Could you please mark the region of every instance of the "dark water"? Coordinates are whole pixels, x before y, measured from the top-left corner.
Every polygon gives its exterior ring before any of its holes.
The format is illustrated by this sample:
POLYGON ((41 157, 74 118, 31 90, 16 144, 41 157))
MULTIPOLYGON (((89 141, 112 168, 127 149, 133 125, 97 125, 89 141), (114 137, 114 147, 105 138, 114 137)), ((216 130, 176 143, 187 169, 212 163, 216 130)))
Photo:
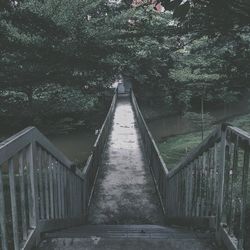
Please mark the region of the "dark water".
MULTIPOLYGON (((76 163, 80 163, 82 164, 86 161, 92 150, 92 147, 96 138, 94 131, 87 130, 83 128, 65 134, 51 135, 48 136, 49 140, 65 154, 68 158, 76 163)), ((187 133, 193 130, 192 125, 185 118, 180 115, 173 115, 175 116, 164 117, 157 119, 152 120, 147 122, 148 126, 157 142, 158 141, 170 136, 187 133)), ((220 121, 226 118, 238 115, 244 113, 248 112, 248 105, 246 105, 246 99, 240 103, 236 105, 227 106, 223 108, 215 109, 209 112, 215 119, 215 120, 220 121)), ((12 134, 0 134, 0 138, 4 139, 8 138, 12 134)), ((206 108, 204 112, 208 112, 206 108)))
MULTIPOLYGON (((69 157, 69 159, 77 163, 81 163, 86 161, 92 150, 92 146, 96 138, 96 136, 93 131, 81 129, 82 130, 73 131, 67 134, 53 135, 48 136, 52 143, 53 143, 64 153, 69 157)), ((181 134, 189 132, 193 130, 192 124, 180 115, 174 115, 176 116, 165 117, 147 122, 148 125, 155 139, 158 141, 170 136, 181 134)), ((232 116, 241 114, 244 111, 241 109, 228 109, 226 110, 216 110, 210 113, 217 120, 221 120, 232 116)))
MULTIPOLYGON (((189 121, 182 116, 180 115, 175 115, 173 116, 165 117, 158 119, 147 121, 147 124, 156 141, 159 141, 170 136, 172 136, 180 134, 184 134, 189 132, 194 131, 194 129, 189 121)), ((205 113, 209 113, 214 119, 215 123, 219 123, 223 121, 233 117, 239 115, 249 112, 249 108, 245 101, 236 105, 229 105, 224 108, 220 108, 211 110, 209 111, 205 110, 205 113)))
POLYGON ((91 153, 93 144, 94 144, 96 137, 96 136, 93 131, 86 130, 82 129, 83 130, 79 130, 73 131, 67 134, 53 135, 48 136, 49 140, 59 149, 72 161, 78 164, 80 163, 81 164, 85 162, 88 158, 88 157, 91 153))

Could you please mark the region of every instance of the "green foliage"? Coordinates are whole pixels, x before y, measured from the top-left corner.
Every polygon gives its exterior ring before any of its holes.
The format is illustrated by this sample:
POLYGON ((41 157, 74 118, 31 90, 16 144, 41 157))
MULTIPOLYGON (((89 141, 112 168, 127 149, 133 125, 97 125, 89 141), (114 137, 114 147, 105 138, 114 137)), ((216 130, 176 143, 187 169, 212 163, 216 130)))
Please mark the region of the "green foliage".
MULTIPOLYGON (((0 90, 23 92, 27 97, 29 102, 30 110, 34 109, 35 92, 39 88, 45 88, 48 84, 58 86, 75 86, 86 95, 101 93, 110 86, 113 80, 121 74, 133 80, 136 89, 140 95, 154 103, 161 105, 170 105, 174 109, 181 112, 191 109, 193 104, 204 95, 205 102, 220 103, 237 101, 246 91, 249 87, 250 29, 246 22, 247 16, 244 22, 239 22, 238 14, 234 11, 228 12, 228 4, 223 0, 215 1, 161 1, 167 11, 160 13, 154 11, 153 6, 144 4, 136 8, 130 6, 131 1, 122 1, 120 5, 110 4, 105 0, 90 1, 50 0, 46 1, 29 0, 18 2, 18 6, 6 8, 0 12, 0 68, 0 90), (225 5, 225 11, 220 13, 223 18, 227 17, 230 12, 235 19, 223 21, 216 8, 225 5), (227 28, 227 32, 222 32, 223 28, 227 28)), ((72 102, 73 111, 78 103, 72 102)), ((238 3, 246 1, 237 0, 238 3)), ((236 10, 238 5, 234 4, 236 10)))

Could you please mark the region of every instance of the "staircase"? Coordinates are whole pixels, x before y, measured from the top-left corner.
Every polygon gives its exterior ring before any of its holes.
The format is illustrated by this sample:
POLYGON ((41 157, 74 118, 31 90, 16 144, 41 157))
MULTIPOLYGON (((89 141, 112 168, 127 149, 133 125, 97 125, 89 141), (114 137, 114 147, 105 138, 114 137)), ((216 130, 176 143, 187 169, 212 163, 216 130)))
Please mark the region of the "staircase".
POLYGON ((115 93, 111 106, 94 145, 93 150, 83 170, 79 169, 43 135, 35 127, 28 128, 0 143, 0 246, 2 250, 57 249, 124 249, 128 250, 147 249, 211 250, 220 249, 214 244, 215 240, 231 250, 250 250, 249 233, 250 195, 250 134, 226 123, 218 127, 196 148, 172 170, 168 171, 167 167, 162 159, 156 144, 139 109, 135 96, 132 91, 128 94, 115 93), (202 225, 203 231, 191 230, 202 225), (185 226, 186 229, 169 225, 185 226))
POLYGON ((97 249, 106 250, 139 250, 164 250, 168 249, 175 250, 217 250, 218 248, 213 244, 214 234, 209 232, 203 233, 172 227, 166 227, 154 225, 89 225, 87 226, 81 226, 44 234, 44 238, 37 249, 40 250, 56 249, 64 250, 72 249, 99 250, 97 249))

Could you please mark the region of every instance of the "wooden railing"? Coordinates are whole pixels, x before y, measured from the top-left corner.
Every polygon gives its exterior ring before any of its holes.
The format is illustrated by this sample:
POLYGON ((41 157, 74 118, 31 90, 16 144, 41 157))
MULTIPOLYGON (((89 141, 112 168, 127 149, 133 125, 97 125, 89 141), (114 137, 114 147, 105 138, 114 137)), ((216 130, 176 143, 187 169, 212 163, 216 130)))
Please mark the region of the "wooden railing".
POLYGON ((148 128, 139 108, 135 97, 133 91, 131 91, 131 100, 132 104, 138 124, 141 133, 142 139, 142 143, 144 147, 145 155, 147 161, 151 171, 161 204, 164 213, 166 213, 167 195, 166 181, 168 172, 168 170, 160 154, 156 144, 148 128))
POLYGON ((0 229, 1 246, 3 250, 12 249, 29 249, 39 241, 40 234, 45 231, 76 225, 83 223, 84 215, 83 198, 84 181, 81 175, 71 168, 72 163, 59 151, 34 127, 29 127, 8 139, 0 144, 0 229))
POLYGON ((39 244, 41 233, 53 230, 79 225, 84 223, 96 180, 104 146, 108 135, 116 103, 117 93, 115 93, 110 109, 99 133, 91 154, 86 164, 85 168, 81 171, 56 148, 51 144, 49 140, 34 127, 27 128, 6 140, 0 144, 0 243, 3 250, 13 249, 17 250, 22 249, 30 249, 39 244))
POLYGON ((249 164, 250 142, 250 135, 244 131, 235 127, 225 124, 216 129, 175 168, 168 172, 167 168, 161 157, 153 138, 145 122, 137 104, 134 94, 131 93, 132 102, 142 136, 143 143, 145 151, 145 155, 148 161, 161 202, 164 211, 168 222, 182 223, 204 222, 206 218, 209 226, 215 228, 217 237, 219 241, 224 243, 230 249, 250 249, 249 239, 250 235, 250 173, 249 164))
POLYGON ((249 249, 249 216, 250 202, 249 193, 250 189, 249 176, 250 172, 249 167, 250 135, 241 129, 227 125, 222 125, 212 133, 182 162, 172 171, 168 175, 167 187, 168 191, 167 200, 167 209, 169 217, 202 217, 206 216, 215 218, 215 226, 218 238, 223 241, 227 245, 229 249, 249 249), (246 218, 248 215, 248 225, 246 218))
POLYGON ((106 142, 108 137, 113 116, 116 105, 117 97, 117 91, 116 91, 113 97, 113 98, 109 111, 103 124, 100 130, 97 138, 93 147, 93 151, 91 155, 90 155, 84 168, 82 173, 85 181, 85 190, 84 188, 85 196, 85 202, 84 207, 87 215, 88 210, 91 200, 95 185, 96 179, 97 178, 103 151, 106 142))

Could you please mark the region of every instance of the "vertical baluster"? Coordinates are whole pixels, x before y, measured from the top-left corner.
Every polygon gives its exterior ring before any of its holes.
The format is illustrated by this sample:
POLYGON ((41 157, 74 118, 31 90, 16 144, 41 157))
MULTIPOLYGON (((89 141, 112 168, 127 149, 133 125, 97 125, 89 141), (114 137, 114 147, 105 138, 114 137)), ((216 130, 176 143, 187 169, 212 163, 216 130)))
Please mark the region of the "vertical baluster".
POLYGON ((49 219, 49 212, 50 214, 49 207, 49 168, 48 155, 46 151, 43 151, 43 161, 44 177, 45 194, 45 198, 46 214, 46 219, 49 219))
POLYGON ((61 172, 61 168, 62 168, 60 163, 58 161, 57 164, 57 182, 58 198, 58 217, 60 218, 62 217, 62 213, 61 210, 62 212, 61 199, 61 176, 60 178, 61 172))
POLYGON ((76 205, 75 207, 76 200, 75 185, 75 181, 76 183, 75 178, 76 180, 75 175, 72 174, 72 181, 73 179, 72 184, 72 189, 73 193, 72 191, 73 205, 72 203, 73 207, 73 217, 76 217, 76 205))
POLYGON ((53 157, 52 163, 53 161, 53 179, 54 195, 54 208, 55 218, 58 219, 58 190, 57 186, 58 188, 57 181, 58 181, 57 178, 57 164, 55 159, 53 157))
POLYGON ((243 172, 242 178, 241 193, 242 199, 241 210, 240 223, 240 227, 239 238, 238 247, 240 250, 243 249, 244 239, 245 241, 248 236, 246 233, 246 214, 247 196, 247 187, 248 183, 249 163, 249 159, 250 147, 249 145, 245 145, 244 152, 243 172))
POLYGON ((68 182, 68 177, 67 179, 68 173, 68 169, 65 168, 64 175, 64 180, 65 190, 64 188, 65 192, 65 212, 67 217, 69 217, 69 198, 68 191, 69 193, 68 182))
POLYGON ((234 216, 233 211, 233 202, 235 198, 234 195, 234 186, 237 180, 238 161, 238 151, 239 147, 238 142, 239 144, 239 139, 237 136, 236 142, 234 145, 233 154, 233 158, 232 163, 233 161, 232 170, 232 180, 229 193, 229 197, 230 195, 228 216, 229 220, 228 223, 229 229, 229 233, 232 233, 233 229, 233 220, 234 216))
POLYGON ((28 205, 28 209, 29 223, 29 227, 34 227, 34 219, 32 215, 33 215, 32 206, 32 198, 31 177, 30 163, 31 157, 31 146, 28 146, 26 149, 26 160, 27 178, 27 187, 28 205))
POLYGON ((188 165, 184 170, 185 186, 184 192, 185 194, 185 211, 184 215, 187 216, 188 216, 188 210, 189 194, 189 171, 190 165, 188 165))
POLYGON ((188 190, 189 188, 188 194, 189 192, 188 203, 188 216, 192 216, 192 208, 193 192, 193 183, 194 185, 193 180, 194 182, 193 177, 193 173, 194 163, 193 161, 190 165, 190 167, 188 173, 189 185, 188 190))
POLYGON ((68 195, 69 193, 68 200, 69 204, 68 205, 69 213, 69 217, 73 216, 72 215, 72 196, 71 183, 71 179, 72 181, 71 176, 71 171, 68 171, 68 174, 69 178, 67 178, 68 184, 68 189, 67 187, 68 191, 68 195))
POLYGON ((44 201, 43 184, 43 172, 42 167, 43 169, 42 162, 42 149, 39 145, 38 150, 38 163, 39 179, 39 195, 40 201, 39 199, 40 209, 40 218, 43 219, 45 218, 44 213, 44 201))
POLYGON ((75 175, 74 174, 73 181, 73 191, 74 189, 73 193, 74 205, 74 217, 77 217, 77 210, 76 199, 77 195, 76 190, 76 179, 77 179, 75 175))
POLYGON ((204 172, 203 176, 204 182, 203 191, 204 195, 203 204, 203 210, 202 214, 203 216, 207 216, 208 214, 208 205, 209 205, 208 201, 208 197, 209 185, 208 187, 209 181, 209 150, 205 152, 204 153, 203 164, 204 172))
POLYGON ((198 180, 197 193, 197 201, 196 216, 200 216, 200 212, 201 200, 201 192, 202 176, 202 170, 201 172, 202 166, 201 161, 201 157, 198 157, 197 163, 198 177, 197 175, 198 180))
POLYGON ((16 198, 16 194, 15 179, 14 166, 13 159, 12 157, 9 161, 8 159, 9 177, 10 192, 11 198, 11 204, 12 220, 13 234, 14 246, 15 250, 18 250, 19 248, 19 243, 18 224, 17 211, 16 198))
MULTIPOLYGON (((70 183, 70 194, 71 200, 70 198, 71 204, 71 217, 75 216, 74 215, 74 201, 73 192, 74 194, 73 185, 73 175, 71 171, 70 176, 71 174, 70 183)), ((92 189, 92 186, 91 187, 92 189)))
POLYGON ((223 203, 224 182, 225 169, 226 149, 226 131, 222 131, 221 137, 220 148, 220 160, 219 177, 218 177, 220 182, 218 183, 219 185, 218 190, 219 188, 218 203, 217 214, 216 219, 217 231, 219 228, 220 224, 222 221, 223 203))
POLYGON ((47 160, 49 160, 48 164, 49 170, 48 168, 49 172, 49 186, 50 196, 49 194, 50 198, 50 218, 54 219, 55 218, 54 211, 54 194, 53 177, 53 164, 52 157, 53 156, 49 155, 49 159, 47 160))
POLYGON ((65 193, 64 189, 65 190, 64 175, 65 171, 65 167, 63 166, 62 165, 61 174, 61 193, 62 201, 61 205, 62 207, 62 217, 65 218, 65 199, 64 201, 65 197, 65 193))
POLYGON ((6 220, 5 222, 6 217, 5 210, 5 200, 4 195, 3 180, 2 171, 2 167, 0 164, 0 235, 2 250, 8 250, 7 241, 6 224, 6 220))
POLYGON ((210 148, 208 152, 208 174, 207 178, 208 184, 207 204, 207 211, 206 215, 211 216, 212 214, 212 202, 213 184, 213 171, 214 169, 212 165, 213 161, 213 148, 210 148))
POLYGON ((36 227, 38 212, 37 195, 37 170, 35 165, 34 167, 34 161, 36 160, 35 143, 34 145, 33 143, 29 145, 26 152, 27 154, 26 158, 28 166, 28 191, 29 211, 29 219, 31 229, 36 227))
POLYGON ((219 192, 218 187, 218 156, 219 144, 217 143, 215 143, 213 155, 213 164, 214 168, 213 177, 214 181, 213 192, 213 215, 217 214, 216 213, 216 208, 217 200, 218 190, 219 192))
POLYGON ((193 189, 192 194, 193 192, 192 199, 192 216, 196 216, 196 212, 197 196, 197 185, 198 187, 197 182, 197 159, 195 159, 194 162, 194 168, 193 168, 194 170, 193 177, 194 175, 193 180, 194 180, 193 189))
POLYGON ((222 221, 223 223, 228 224, 228 220, 229 204, 229 193, 230 179, 230 175, 231 157, 231 151, 232 143, 228 143, 230 144, 226 147, 226 159, 225 164, 224 181, 224 186, 223 203, 222 221))
POLYGON ((26 206, 26 200, 24 175, 24 163, 23 152, 22 150, 19 154, 18 161, 19 159, 19 175, 20 191, 21 209, 21 215, 22 227, 23 239, 26 240, 28 235, 27 226, 26 206))
POLYGON ((180 215, 183 215, 183 202, 185 202, 183 194, 184 189, 183 188, 184 181, 183 178, 183 168, 180 172, 179 179, 180 190, 179 195, 179 203, 180 211, 180 215))
POLYGON ((203 152, 202 157, 202 180, 201 195, 202 199, 201 197, 201 211, 200 216, 204 216, 205 215, 206 203, 205 205, 206 197, 206 190, 207 192, 206 187, 206 152, 203 152))

